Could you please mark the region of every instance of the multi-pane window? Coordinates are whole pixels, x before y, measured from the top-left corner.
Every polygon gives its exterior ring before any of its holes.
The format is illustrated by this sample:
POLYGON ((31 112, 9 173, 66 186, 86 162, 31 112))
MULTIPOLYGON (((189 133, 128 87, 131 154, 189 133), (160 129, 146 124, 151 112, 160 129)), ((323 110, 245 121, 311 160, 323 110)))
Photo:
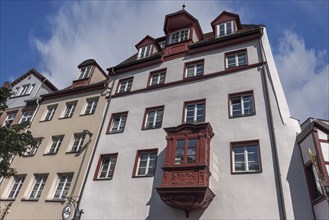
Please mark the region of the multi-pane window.
POLYGON ((170 43, 174 43, 184 41, 188 39, 189 39, 189 29, 183 29, 176 31, 171 34, 170 39, 170 43))
POLYGON ((34 111, 25 111, 22 116, 20 120, 20 123, 29 122, 30 122, 33 115, 34 111))
POLYGON ((158 107, 146 109, 145 122, 144 127, 145 129, 156 128, 160 128, 162 124, 164 109, 163 105, 162 107, 158 107))
POLYGON ((156 167, 157 155, 157 150, 143 150, 137 152, 137 159, 135 167, 136 167, 135 171, 134 176, 154 176, 156 167))
POLYGON ((147 46, 140 48, 139 51, 138 58, 140 59, 148 57, 151 55, 152 45, 147 45, 147 46))
POLYGON ((36 144, 32 145, 30 145, 27 149, 25 157, 26 156, 32 156, 36 154, 37 150, 41 143, 42 139, 43 138, 36 138, 36 144))
POLYGON ((99 99, 88 99, 87 102, 84 114, 87 115, 94 114, 97 106, 98 100, 99 99))
POLYGON ((133 78, 127 78, 129 79, 124 79, 119 81, 119 84, 118 93, 129 92, 131 89, 133 81, 133 78))
POLYGON ((50 154, 56 154, 58 151, 63 140, 64 136, 53 136, 52 139, 51 145, 47 153, 50 154))
POLYGON ((97 169, 95 175, 94 179, 112 179, 117 159, 117 154, 110 154, 108 155, 101 155, 100 158, 98 166, 98 171, 97 169))
POLYGON ((187 64, 186 67, 185 77, 190 77, 202 75, 204 74, 204 64, 203 62, 199 62, 197 63, 187 64))
POLYGON ((8 113, 8 114, 3 124, 3 126, 7 124, 10 125, 11 125, 14 120, 16 116, 16 113, 8 113))
POLYGON ((195 138, 190 138, 188 139, 179 139, 176 141, 175 158, 175 164, 186 164, 195 163, 196 161, 196 157, 197 139, 195 138))
POLYGON ((109 129, 108 133, 114 133, 123 132, 124 130, 127 118, 127 112, 123 112, 125 113, 117 113, 112 115, 111 123, 109 129))
POLYGON ((74 138, 73 143, 71 150, 71 152, 79 152, 81 149, 83 145, 85 137, 85 134, 83 133, 76 133, 78 134, 74 134, 74 138))
POLYGON ((18 95, 19 96, 20 96, 24 95, 28 93, 28 89, 30 85, 31 84, 26 84, 28 85, 23 85, 18 95))
POLYGON ((78 103, 74 102, 72 103, 68 103, 67 102, 66 107, 63 117, 66 118, 72 117, 73 114, 77 104, 78 103))
POLYGON ((10 191, 8 197, 9 199, 13 199, 17 197, 18 193, 19 193, 25 179, 25 175, 18 175, 14 177, 14 180, 10 191))
POLYGON ((242 52, 233 53, 235 54, 230 54, 226 55, 226 68, 230 68, 240 66, 247 65, 247 52, 245 51, 240 51, 242 52))
POLYGON ((184 123, 194 123, 205 122, 205 101, 198 101, 200 102, 186 103, 185 104, 185 116, 184 123))
POLYGON ((163 71, 157 72, 155 72, 151 73, 150 77, 149 86, 157 85, 159 84, 163 84, 165 81, 166 72, 164 69, 163 71))
POLYGON ((232 144, 232 173, 247 172, 260 172, 261 170, 260 161, 259 148, 258 143, 238 143, 236 144, 232 144))
POLYGON ((220 36, 225 36, 231 34, 235 32, 235 28, 233 20, 228 22, 217 25, 217 36, 222 37, 220 36))
POLYGON ((68 193, 72 180, 73 174, 58 174, 58 181, 57 181, 55 193, 53 198, 56 199, 65 199, 68 193))
POLYGON ((84 79, 89 78, 92 66, 86 66, 88 67, 84 67, 80 69, 80 73, 78 79, 84 79))
POLYGON ((35 175, 35 177, 32 189, 29 196, 29 199, 39 199, 41 195, 44 188, 45 184, 47 180, 48 175, 41 174, 43 175, 37 174, 39 175, 35 175))
POLYGON ((50 121, 52 118, 56 110, 56 107, 58 106, 48 106, 47 109, 46 116, 45 114, 44 121, 50 121))
POLYGON ((251 93, 245 93, 247 94, 238 95, 234 95, 234 94, 229 96, 230 100, 229 99, 230 109, 230 117, 238 117, 243 116, 254 115, 255 114, 254 103, 253 94, 251 93))

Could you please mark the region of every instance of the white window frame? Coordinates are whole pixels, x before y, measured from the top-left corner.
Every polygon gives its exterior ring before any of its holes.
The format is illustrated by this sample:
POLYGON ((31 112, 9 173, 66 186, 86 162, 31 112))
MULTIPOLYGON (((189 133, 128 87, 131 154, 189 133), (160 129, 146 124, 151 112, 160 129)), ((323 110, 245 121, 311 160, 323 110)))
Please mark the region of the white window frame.
POLYGON ((18 96, 22 96, 28 94, 28 89, 30 85, 31 84, 27 84, 22 86, 18 95, 18 96))
POLYGON ((48 121, 52 120, 53 117, 56 110, 57 106, 53 105, 51 106, 47 106, 47 110, 44 118, 44 121, 48 121))
POLYGON ((202 62, 204 61, 200 62, 188 64, 186 66, 185 76, 186 78, 196 76, 203 75, 204 73, 204 62, 202 62), (203 69, 202 70, 202 72, 198 72, 199 68, 203 69), (192 71, 192 74, 189 73, 192 71))
POLYGON ((33 184, 28 198, 33 200, 34 199, 38 199, 40 198, 46 182, 48 177, 48 175, 44 174, 35 174, 33 184))
POLYGON ((73 174, 58 174, 58 177, 55 190, 53 197, 53 199, 57 199, 62 200, 60 199, 65 199, 67 194, 68 194, 73 177, 73 174), (59 188, 59 187, 62 183, 62 188, 59 188), (57 193, 59 193, 58 195, 57 197, 57 193), (66 189, 67 187, 67 191, 66 189))
POLYGON ((203 102, 187 103, 185 104, 184 113, 185 113, 184 116, 184 123, 196 123, 205 122, 206 106, 206 105, 205 101, 201 101, 203 102), (187 122, 187 118, 188 106, 194 106, 193 111, 193 122, 187 122), (204 108, 203 116, 204 120, 199 121, 197 120, 199 115, 198 114, 198 109, 199 111, 198 106, 201 104, 203 104, 204 108))
POLYGON ((84 113, 84 115, 90 115, 95 113, 98 102, 98 98, 93 98, 91 99, 87 99, 86 105, 84 113))
POLYGON ((247 51, 242 51, 240 52, 234 53, 230 54, 232 53, 226 55, 226 68, 232 68, 240 66, 248 65, 247 55, 247 51), (229 62, 230 58, 231 59, 234 61, 234 65, 230 65, 229 62), (244 62, 242 62, 243 60, 241 60, 239 56, 243 55, 242 58, 243 56, 244 62))
POLYGON ((8 124, 11 125, 14 120, 16 116, 16 113, 8 113, 6 118, 3 124, 4 127, 7 123, 8 124))
POLYGON ((253 93, 244 93, 246 94, 236 95, 230 95, 230 102, 229 100, 230 106, 230 116, 231 118, 245 116, 250 116, 255 114, 254 100, 253 93), (237 115, 234 115, 234 105, 238 105, 239 104, 240 108, 241 114, 237 115), (245 99, 246 97, 250 97, 250 101, 249 108, 245 107, 246 103, 245 99), (233 100, 240 100, 240 103, 235 104, 233 104, 233 100), (246 110, 251 111, 248 113, 246 113, 246 110))
MULTIPOLYGON (((157 151, 153 151, 149 150, 151 151, 139 151, 138 154, 138 158, 136 170, 135 176, 153 176, 155 175, 157 159, 157 151), (142 155, 146 155, 145 154, 147 155, 146 164, 146 166, 145 167, 141 167, 142 155), (140 167, 141 168, 145 168, 145 172, 143 174, 139 174, 140 167), (151 165, 151 160, 154 160, 154 167, 149 166, 151 165), (149 172, 151 167, 152 168, 153 168, 153 173, 151 172, 149 172), (155 158, 151 158, 151 156, 154 156, 155 154, 155 158)), ((145 161, 144 159, 143 161, 145 161)))
POLYGON ((101 162, 97 175, 97 179, 104 179, 104 180, 108 179, 112 179, 114 174, 114 170, 116 165, 117 159, 117 154, 112 154, 108 155, 101 155, 101 162), (109 162, 107 166, 107 168, 104 163, 107 158, 109 162), (104 173, 105 171, 105 176, 103 177, 101 177, 102 173, 104 173), (112 160, 113 158, 114 162, 112 160))
POLYGON ((66 103, 66 107, 64 113, 63 118, 69 118, 73 116, 77 103, 78 102, 69 102, 71 103, 66 103))
POLYGON ((16 87, 13 93, 12 92, 12 97, 17 96, 18 96, 18 92, 20 88, 21 87, 16 87))
POLYGON ((150 56, 151 56, 153 47, 153 45, 148 45, 146 46, 145 46, 141 48, 139 48, 138 59, 141 59, 146 58, 150 56))
POLYGON ((33 116, 34 111, 25 111, 22 115, 22 116, 19 123, 23 123, 27 121, 30 122, 33 116))
POLYGON ((232 147, 232 173, 250 173, 261 172, 261 164, 260 157, 259 144, 257 143, 245 144, 241 143, 243 144, 233 144, 232 147), (243 153, 238 153, 239 155, 243 155, 244 159, 244 162, 245 170, 239 171, 236 170, 236 166, 235 165, 236 161, 235 160, 235 155, 238 154, 234 152, 234 149, 239 147, 243 147, 244 149, 243 153), (257 155, 258 161, 250 161, 249 156, 250 152, 248 151, 248 147, 256 147, 256 152, 255 152, 257 155), (250 170, 249 166, 249 162, 254 162, 258 163, 258 170, 250 170))
POLYGON ((25 157, 26 156, 33 156, 35 155, 37 151, 39 146, 40 146, 41 143, 43 138, 35 138, 37 139, 37 143, 34 145, 30 145, 27 149, 25 157))
POLYGON ((236 27, 235 22, 236 21, 233 20, 223 23, 217 25, 216 28, 217 33, 217 37, 221 37, 225 36, 230 35, 236 32, 236 27), (228 24, 231 24, 231 32, 228 33, 228 24), (224 33, 222 34, 220 33, 221 29, 221 27, 223 27, 224 33))
POLYGON ((120 80, 119 84, 118 93, 129 92, 131 90, 133 81, 133 78, 130 78, 126 79, 120 80))
POLYGON ((163 84, 165 82, 166 72, 167 71, 159 71, 161 72, 157 72, 151 73, 151 75, 149 85, 150 86, 161 84, 163 84))
POLYGON ((75 133, 73 139, 73 141, 71 149, 70 153, 71 152, 72 152, 76 153, 80 151, 83 146, 85 137, 86 135, 83 133, 75 133))
POLYGON ((147 109, 145 121, 144 128, 146 129, 157 128, 161 128, 163 119, 164 112, 164 108, 162 107, 160 108, 154 108, 147 109), (154 112, 153 120, 151 121, 151 126, 149 126, 150 123, 149 124, 150 115, 151 112, 154 112), (156 126, 157 122, 160 122, 160 125, 158 126, 156 126))
POLYGON ((80 73, 78 79, 85 79, 89 78, 91 72, 92 66, 85 66, 87 67, 83 67, 80 69, 80 73))
POLYGON ((124 113, 120 114, 114 114, 112 117, 110 133, 118 133, 123 132, 127 121, 127 113, 124 113))
POLYGON ((17 196, 19 193, 23 184, 25 179, 25 175, 17 175, 16 177, 15 175, 12 183, 12 185, 8 194, 8 199, 13 199, 17 198, 17 196))
POLYGON ((57 154, 57 152, 58 152, 64 137, 63 135, 59 136, 52 136, 51 140, 51 144, 48 150, 47 154, 57 154))
POLYGON ((183 28, 185 29, 181 29, 174 32, 170 34, 170 44, 184 41, 189 39, 190 37, 190 29, 188 28, 183 28))

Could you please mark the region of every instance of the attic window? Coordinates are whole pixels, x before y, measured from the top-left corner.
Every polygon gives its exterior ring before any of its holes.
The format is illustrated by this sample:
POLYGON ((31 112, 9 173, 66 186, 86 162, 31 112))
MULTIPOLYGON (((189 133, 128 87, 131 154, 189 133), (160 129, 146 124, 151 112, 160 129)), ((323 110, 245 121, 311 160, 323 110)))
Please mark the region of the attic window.
POLYGON ((170 43, 175 43, 187 40, 188 38, 189 40, 189 29, 187 28, 185 29, 183 29, 173 32, 170 37, 170 43))
POLYGON ((143 47, 139 49, 138 59, 140 59, 145 58, 150 56, 151 54, 152 45, 148 45, 148 46, 143 47))
POLYGON ((233 20, 228 22, 220 24, 219 23, 216 27, 217 35, 217 37, 220 37, 232 34, 233 33, 236 31, 235 23, 233 20))
POLYGON ((84 67, 80 69, 80 74, 78 79, 84 79, 89 78, 91 71, 91 67, 93 66, 86 66, 88 67, 84 67))

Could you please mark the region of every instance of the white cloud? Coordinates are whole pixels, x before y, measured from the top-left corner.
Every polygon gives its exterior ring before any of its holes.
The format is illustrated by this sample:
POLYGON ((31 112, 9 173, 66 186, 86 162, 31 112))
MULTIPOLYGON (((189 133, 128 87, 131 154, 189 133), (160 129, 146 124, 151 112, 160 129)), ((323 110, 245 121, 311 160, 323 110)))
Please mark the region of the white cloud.
POLYGON ((328 119, 329 115, 329 91, 328 87, 329 83, 329 65, 324 55, 329 51, 317 51, 313 49, 307 49, 304 40, 296 34, 291 32, 285 32, 283 36, 280 40, 278 51, 275 55, 276 62, 281 81, 283 85, 288 103, 292 116, 298 119, 302 122, 309 117, 314 117, 328 119))
MULTIPOLYGON (((50 38, 44 40, 34 37, 32 41, 37 50, 40 54, 41 62, 38 68, 44 74, 56 85, 61 88, 68 86, 76 77, 78 71, 77 66, 83 61, 91 58, 96 60, 104 70, 118 64, 132 55, 136 52, 135 44, 147 35, 154 37, 160 37, 164 35, 163 28, 165 15, 171 13, 178 11, 182 8, 182 1, 87 1, 73 2, 69 1, 63 3, 58 12, 54 15, 48 18, 49 22, 50 38)), ((186 10, 198 19, 204 32, 208 32, 211 28, 210 23, 224 8, 225 4, 214 1, 207 1, 207 5, 202 1, 189 1, 186 5, 186 10)))

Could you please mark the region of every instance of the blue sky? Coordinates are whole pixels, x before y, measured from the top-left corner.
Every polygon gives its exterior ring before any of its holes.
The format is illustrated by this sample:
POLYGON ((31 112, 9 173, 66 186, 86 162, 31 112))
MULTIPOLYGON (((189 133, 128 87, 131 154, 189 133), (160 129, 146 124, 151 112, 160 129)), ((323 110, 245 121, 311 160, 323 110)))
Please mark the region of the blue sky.
POLYGON ((43 74, 60 88, 66 87, 76 78, 78 65, 83 61, 90 58, 95 59, 103 69, 114 66, 136 52, 135 44, 147 35, 154 37, 163 36, 163 24, 165 15, 180 10, 183 3, 185 2, 187 11, 198 19, 204 32, 211 31, 210 22, 224 10, 239 14, 242 23, 265 24, 281 80, 292 116, 302 121, 309 117, 329 119, 329 93, 328 89, 329 79, 328 43, 329 39, 329 4, 327 0, 318 0, 286 1, 282 0, 270 1, 247 1, 207 1, 135 1, 78 1, 0 0, 1 23, 0 30, 0 83, 13 80, 33 67, 43 74))

